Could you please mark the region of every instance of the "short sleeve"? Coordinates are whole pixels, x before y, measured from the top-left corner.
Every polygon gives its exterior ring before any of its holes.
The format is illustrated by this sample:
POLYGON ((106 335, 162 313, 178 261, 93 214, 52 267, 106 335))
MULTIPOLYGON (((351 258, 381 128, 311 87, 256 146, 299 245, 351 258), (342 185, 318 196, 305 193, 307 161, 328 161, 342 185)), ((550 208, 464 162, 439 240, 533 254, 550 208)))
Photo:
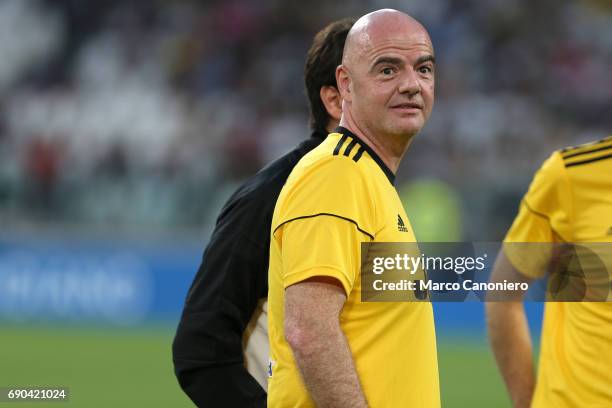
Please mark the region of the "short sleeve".
POLYGON ((535 278, 543 275, 551 254, 552 248, 550 244, 570 241, 572 236, 571 227, 572 208, 571 203, 571 193, 563 162, 560 153, 556 152, 547 159, 535 175, 528 191, 521 202, 518 214, 504 239, 504 251, 511 263, 524 275, 535 278), (530 245, 523 243, 540 243, 530 245))
POLYGON ((280 234, 282 245, 281 249, 282 257, 282 280, 284 288, 315 276, 323 276, 335 278, 341 283, 348 298, 359 276, 360 266, 360 246, 361 242, 370 240, 368 236, 358 230, 353 223, 331 215, 318 215, 318 216, 295 220, 284 225, 280 234))
POLYGON ((366 178, 355 162, 348 157, 329 156, 310 165, 300 166, 299 170, 291 174, 279 198, 273 222, 273 231, 283 224, 300 218, 328 214, 344 219, 352 223, 362 232, 372 237, 376 229, 375 220, 375 207, 366 182, 366 178))
POLYGON ((323 158, 311 164, 301 163, 289 178, 278 200, 272 227, 273 237, 279 245, 282 258, 282 280, 284 288, 314 276, 327 276, 335 278, 341 282, 347 295, 351 292, 358 277, 360 265, 360 243, 374 238, 375 224, 374 208, 365 180, 357 164, 348 158, 329 155, 331 158, 323 158))

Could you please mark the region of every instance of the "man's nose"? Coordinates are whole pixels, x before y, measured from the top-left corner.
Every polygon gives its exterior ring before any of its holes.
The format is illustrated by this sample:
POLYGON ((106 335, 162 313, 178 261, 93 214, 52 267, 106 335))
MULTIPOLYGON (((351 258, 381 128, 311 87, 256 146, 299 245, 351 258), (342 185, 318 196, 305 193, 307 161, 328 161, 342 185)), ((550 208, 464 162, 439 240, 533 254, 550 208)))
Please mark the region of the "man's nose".
POLYGON ((411 69, 407 69, 401 79, 398 89, 400 93, 408 93, 409 95, 413 95, 419 93, 421 89, 421 87, 418 76, 415 70, 411 69))

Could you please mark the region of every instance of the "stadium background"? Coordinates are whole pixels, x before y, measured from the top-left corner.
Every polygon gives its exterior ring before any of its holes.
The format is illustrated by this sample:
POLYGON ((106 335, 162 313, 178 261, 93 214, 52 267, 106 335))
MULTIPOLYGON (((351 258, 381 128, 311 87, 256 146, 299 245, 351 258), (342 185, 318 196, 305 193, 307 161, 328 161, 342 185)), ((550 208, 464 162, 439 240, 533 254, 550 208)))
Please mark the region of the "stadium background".
MULTIPOLYGON (((69 1, 3 0, 0 4, 0 357, 0 386, 68 386, 73 406, 190 406, 172 374, 170 345, 182 303, 221 204, 242 180, 307 136, 307 111, 302 82, 303 58, 314 33, 335 18, 361 15, 376 8, 391 7, 409 12, 427 25, 438 59, 436 101, 431 121, 413 144, 400 169, 397 183, 420 241, 494 241, 502 238, 534 171, 553 149, 607 136, 612 128, 612 10, 608 1, 446 0, 310 2, 284 1, 69 1)), ((436 304, 443 407, 509 406, 486 342, 481 304, 436 304)), ((542 305, 527 305, 534 330, 539 326, 542 305)))

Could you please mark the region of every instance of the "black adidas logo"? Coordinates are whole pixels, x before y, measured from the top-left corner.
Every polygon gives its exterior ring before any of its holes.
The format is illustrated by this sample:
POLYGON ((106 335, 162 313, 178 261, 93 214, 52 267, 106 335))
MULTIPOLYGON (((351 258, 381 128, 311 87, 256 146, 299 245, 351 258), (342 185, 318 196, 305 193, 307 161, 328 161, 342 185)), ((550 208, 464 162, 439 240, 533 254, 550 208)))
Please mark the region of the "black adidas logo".
POLYGON ((408 229, 404 223, 400 215, 398 213, 398 230, 401 232, 408 232, 408 229))

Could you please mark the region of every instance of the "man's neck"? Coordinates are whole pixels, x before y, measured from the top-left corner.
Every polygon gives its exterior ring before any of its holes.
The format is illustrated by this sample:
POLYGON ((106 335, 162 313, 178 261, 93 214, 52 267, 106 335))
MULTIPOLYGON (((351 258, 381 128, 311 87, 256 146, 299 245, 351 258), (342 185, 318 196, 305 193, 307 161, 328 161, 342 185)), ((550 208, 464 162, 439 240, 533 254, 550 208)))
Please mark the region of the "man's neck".
POLYGON ((326 128, 328 134, 334 132, 334 128, 335 130, 339 125, 339 120, 329 118, 326 128))
POLYGON ((376 135, 364 126, 360 126, 350 117, 343 117, 340 122, 340 126, 344 127, 351 131, 361 138, 363 142, 367 144, 380 158, 391 171, 396 175, 400 163, 410 144, 412 137, 388 136, 376 135))

